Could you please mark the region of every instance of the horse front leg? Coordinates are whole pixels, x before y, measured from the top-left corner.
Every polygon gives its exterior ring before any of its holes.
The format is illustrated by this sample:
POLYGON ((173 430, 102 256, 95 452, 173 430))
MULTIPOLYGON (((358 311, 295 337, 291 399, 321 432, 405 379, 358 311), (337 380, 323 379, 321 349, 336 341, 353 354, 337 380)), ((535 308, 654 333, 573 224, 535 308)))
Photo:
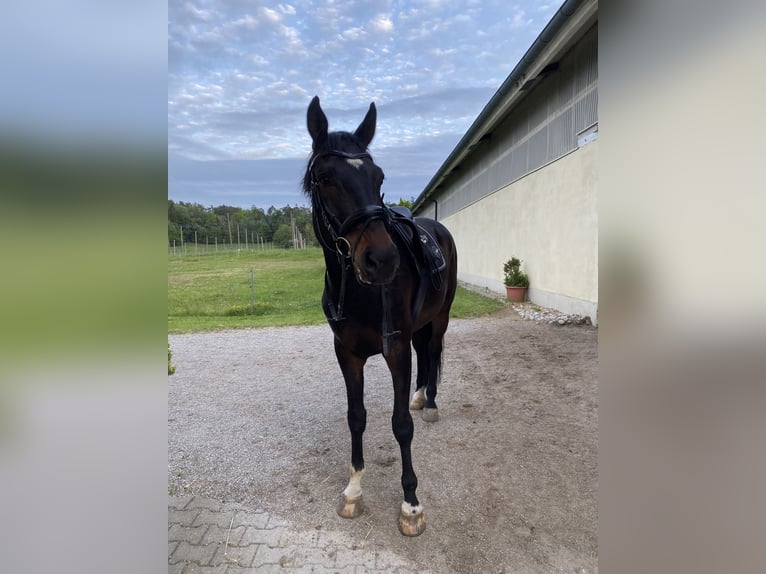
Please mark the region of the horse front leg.
POLYGON ((392 375, 394 390, 394 408, 392 418, 392 429, 395 437, 400 447, 402 463, 402 473, 401 482, 404 494, 404 500, 401 507, 398 523, 400 532, 407 536, 418 536, 425 530, 426 524, 423 509, 418 500, 416 494, 418 482, 412 465, 411 444, 414 433, 414 427, 412 417, 409 410, 409 392, 411 383, 412 359, 412 353, 409 341, 404 344, 401 339, 386 359, 392 375))
POLYGON ((347 392, 348 409, 347 414, 348 425, 351 435, 351 461, 349 482, 342 494, 337 509, 338 514, 344 518, 355 518, 363 512, 363 502, 361 480, 364 470, 363 445, 363 434, 366 427, 366 410, 363 403, 364 385, 363 370, 366 362, 366 358, 356 356, 348 350, 336 339, 335 344, 335 350, 339 365, 343 374, 347 392))

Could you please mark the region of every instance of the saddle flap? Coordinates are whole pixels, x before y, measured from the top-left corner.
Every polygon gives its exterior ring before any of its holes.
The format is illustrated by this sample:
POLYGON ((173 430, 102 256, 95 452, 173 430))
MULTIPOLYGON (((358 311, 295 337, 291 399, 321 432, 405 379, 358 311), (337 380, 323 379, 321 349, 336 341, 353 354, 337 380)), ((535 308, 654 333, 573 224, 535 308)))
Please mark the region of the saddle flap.
POLYGON ((401 206, 391 207, 393 227, 406 246, 407 250, 418 268, 421 276, 429 277, 435 289, 440 289, 442 281, 441 273, 446 267, 446 260, 438 243, 431 233, 417 223, 409 209, 401 206))
POLYGON ((420 241, 422 245, 422 252, 425 260, 424 262, 432 275, 438 274, 446 268, 446 261, 442 251, 439 245, 433 236, 424 228, 418 225, 417 227, 420 241))

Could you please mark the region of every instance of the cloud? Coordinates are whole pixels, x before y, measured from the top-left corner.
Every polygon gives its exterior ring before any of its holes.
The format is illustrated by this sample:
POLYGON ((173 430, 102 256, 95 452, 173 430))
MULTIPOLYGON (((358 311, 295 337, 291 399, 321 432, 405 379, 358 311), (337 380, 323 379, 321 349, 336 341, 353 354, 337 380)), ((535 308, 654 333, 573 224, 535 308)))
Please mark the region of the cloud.
POLYGON ((385 15, 378 15, 372 22, 372 26, 376 31, 386 33, 391 33, 394 29, 394 25, 392 21, 389 16, 385 15))
MULTIPOLYGON (((300 0, 258 6, 246 0, 171 0, 168 6, 168 77, 167 133, 169 149, 179 158, 209 161, 207 168, 232 169, 229 160, 262 161, 305 157, 310 148, 305 122, 306 106, 313 95, 319 95, 333 129, 355 130, 372 100, 378 105, 378 131, 372 147, 391 161, 386 184, 397 182, 408 189, 426 184, 429 174, 419 173, 423 169, 436 170, 450 151, 477 115, 545 24, 545 13, 529 0, 510 4, 502 0, 459 2, 455 0, 412 1, 300 0), (409 149, 407 156, 385 150, 409 149)), ((244 189, 228 182, 225 188, 241 194, 244 189)), ((188 181, 185 189, 197 189, 206 184, 188 181)), ((211 177, 200 180, 211 185, 222 180, 211 177)))
POLYGON ((527 18, 524 10, 518 10, 514 15, 511 21, 511 29, 517 29, 525 27, 531 24, 534 21, 530 18, 527 18))

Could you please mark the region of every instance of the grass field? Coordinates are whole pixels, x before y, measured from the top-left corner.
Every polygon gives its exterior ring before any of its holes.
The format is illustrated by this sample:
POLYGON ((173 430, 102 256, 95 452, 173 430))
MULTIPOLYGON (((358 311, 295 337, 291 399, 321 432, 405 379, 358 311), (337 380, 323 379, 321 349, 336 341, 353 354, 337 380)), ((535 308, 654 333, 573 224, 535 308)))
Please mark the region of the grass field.
MULTIPOLYGON (((324 262, 320 248, 311 248, 304 250, 284 250, 248 251, 190 255, 168 255, 168 332, 175 333, 235 328, 319 324, 325 321, 320 303, 323 286, 324 262), (253 275, 254 302, 251 307, 251 268, 253 275)), ((459 288, 452 309, 452 317, 471 317, 490 313, 502 307, 503 303, 459 288)))

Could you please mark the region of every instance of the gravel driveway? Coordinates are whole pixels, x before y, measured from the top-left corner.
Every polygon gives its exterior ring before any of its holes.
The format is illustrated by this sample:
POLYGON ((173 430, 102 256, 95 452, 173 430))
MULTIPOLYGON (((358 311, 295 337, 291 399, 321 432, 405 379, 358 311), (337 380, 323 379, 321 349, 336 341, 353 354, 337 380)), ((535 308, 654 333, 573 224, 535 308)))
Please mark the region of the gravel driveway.
POLYGON ((392 384, 381 356, 370 358, 365 372, 368 421, 364 437, 367 468, 363 483, 366 512, 356 520, 343 520, 335 514, 335 504, 347 481, 351 438, 347 429, 345 389, 333 350, 328 326, 244 330, 169 336, 177 371, 169 380, 168 414, 169 490, 176 495, 193 494, 264 510, 282 517, 295 529, 340 531, 362 546, 390 551, 408 562, 436 572, 593 572, 597 570, 597 328, 589 326, 540 324, 522 319, 508 308, 488 318, 452 321, 445 340, 444 375, 439 391, 440 422, 424 423, 416 412, 413 460, 419 481, 418 496, 425 508, 428 527, 422 536, 410 540, 398 534, 396 519, 402 498, 398 446, 391 432, 392 384))

